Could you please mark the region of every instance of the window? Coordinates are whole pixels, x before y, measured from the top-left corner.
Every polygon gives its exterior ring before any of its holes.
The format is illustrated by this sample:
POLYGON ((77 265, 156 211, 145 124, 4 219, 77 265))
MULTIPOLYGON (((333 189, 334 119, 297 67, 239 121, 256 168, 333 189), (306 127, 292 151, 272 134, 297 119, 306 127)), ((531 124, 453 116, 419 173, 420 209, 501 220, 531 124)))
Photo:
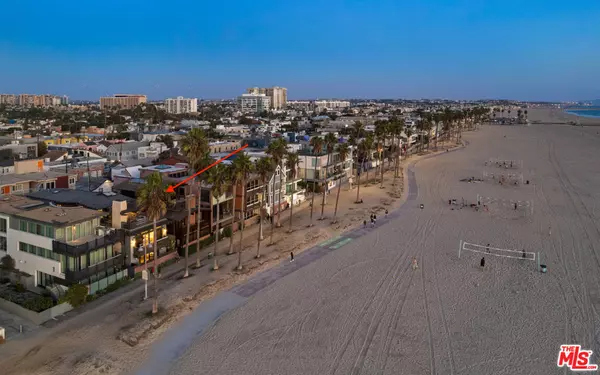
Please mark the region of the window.
POLYGON ((107 254, 107 259, 112 258, 114 256, 113 253, 113 247, 112 245, 108 245, 106 248, 107 254))
POLYGON ((45 229, 43 225, 39 224, 35 224, 36 228, 36 234, 39 235, 44 236, 45 234, 45 229))
POLYGON ((7 251, 7 241, 6 237, 0 237, 0 250, 5 251, 7 251))
POLYGON ((55 238, 58 239, 64 239, 65 233, 65 229, 63 228, 57 228, 56 231, 55 238))
POLYGON ((36 233, 36 224, 31 222, 28 222, 28 232, 34 234, 36 233))
POLYGON ((2 232, 6 233, 7 229, 7 220, 3 218, 0 218, 0 232, 2 232))
POLYGON ((19 228, 21 231, 25 231, 26 233, 27 229, 27 221, 23 220, 20 220, 19 223, 19 228))
POLYGON ((51 226, 45 226, 46 235, 45 236, 49 238, 54 238, 54 228, 51 226))

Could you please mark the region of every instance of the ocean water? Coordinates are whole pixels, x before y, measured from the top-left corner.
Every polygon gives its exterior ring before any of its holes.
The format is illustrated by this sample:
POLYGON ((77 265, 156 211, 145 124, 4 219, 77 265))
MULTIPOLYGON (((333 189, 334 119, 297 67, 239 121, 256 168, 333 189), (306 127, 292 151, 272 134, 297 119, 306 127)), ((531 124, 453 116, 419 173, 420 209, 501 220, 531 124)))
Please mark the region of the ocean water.
POLYGON ((572 114, 583 117, 600 118, 600 107, 587 107, 590 109, 586 109, 584 110, 575 108, 571 109, 566 109, 565 111, 570 114, 572 114))

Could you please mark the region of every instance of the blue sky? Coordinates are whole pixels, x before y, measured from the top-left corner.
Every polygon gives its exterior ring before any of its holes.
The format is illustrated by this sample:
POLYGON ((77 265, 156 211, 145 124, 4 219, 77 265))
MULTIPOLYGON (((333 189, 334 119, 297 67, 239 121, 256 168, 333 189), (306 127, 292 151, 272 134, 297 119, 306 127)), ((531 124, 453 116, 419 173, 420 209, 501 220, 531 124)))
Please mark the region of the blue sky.
POLYGON ((373 0, 271 1, 267 0, 193 1, 115 0, 93 1, 28 1, 0 0, 4 24, 0 37, 0 92, 65 94, 75 99, 92 99, 116 93, 146 93, 152 100, 179 95, 205 98, 233 98, 249 86, 285 86, 291 99, 337 97, 368 98, 509 98, 527 100, 575 100, 600 98, 600 0, 580 0, 568 3, 552 0, 455 0, 403 1, 373 0))

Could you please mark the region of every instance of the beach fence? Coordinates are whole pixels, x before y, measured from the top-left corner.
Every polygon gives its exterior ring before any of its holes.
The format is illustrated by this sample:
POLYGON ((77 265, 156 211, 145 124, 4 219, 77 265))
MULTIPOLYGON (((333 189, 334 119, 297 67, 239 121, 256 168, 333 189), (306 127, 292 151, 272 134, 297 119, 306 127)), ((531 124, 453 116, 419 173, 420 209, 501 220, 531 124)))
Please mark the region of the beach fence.
POLYGON ((477 206, 493 206, 502 209, 522 212, 526 216, 533 215, 534 205, 532 200, 510 200, 484 196, 477 194, 477 206))
POLYGON ((523 167, 523 161, 521 160, 500 159, 496 158, 492 158, 487 160, 484 164, 485 166, 489 166, 507 169, 522 169, 523 167))
POLYGON ((501 257, 504 258, 519 259, 523 261, 533 261, 537 268, 537 266, 535 262, 537 258, 535 252, 527 252, 523 249, 524 250, 507 249, 494 247, 489 245, 483 245, 467 242, 460 239, 458 254, 458 258, 461 259, 461 254, 468 253, 478 253, 489 256, 501 257))
POLYGON ((490 181, 510 185, 522 185, 524 180, 522 173, 496 173, 485 171, 483 171, 482 176, 483 181, 490 181))

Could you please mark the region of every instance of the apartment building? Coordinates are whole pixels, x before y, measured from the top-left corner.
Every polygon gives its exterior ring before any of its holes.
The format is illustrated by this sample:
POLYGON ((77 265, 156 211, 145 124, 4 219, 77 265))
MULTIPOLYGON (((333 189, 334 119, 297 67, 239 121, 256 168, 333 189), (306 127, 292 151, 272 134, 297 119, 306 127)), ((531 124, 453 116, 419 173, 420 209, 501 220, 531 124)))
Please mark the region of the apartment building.
POLYGON ((197 105, 198 99, 194 98, 185 98, 181 96, 175 98, 170 98, 165 100, 165 110, 169 113, 175 114, 190 113, 197 113, 197 105))
POLYGON ((303 179, 308 183, 324 184, 326 181, 326 186, 328 191, 336 187, 338 179, 345 181, 350 179, 352 174, 353 153, 351 149, 345 160, 340 160, 339 154, 335 152, 328 156, 325 150, 316 156, 310 147, 305 147, 299 151, 299 161, 298 176, 303 179))
POLYGON ((18 105, 19 102, 18 97, 17 95, 11 94, 0 94, 0 104, 13 105, 18 105))
POLYGON ((255 87, 247 89, 247 94, 258 95, 267 95, 270 99, 270 108, 276 110, 285 108, 287 103, 287 89, 282 87, 275 86, 270 88, 261 88, 255 87))
POLYGON ((148 101, 146 95, 128 94, 117 94, 111 97, 100 97, 100 109, 113 109, 117 108, 124 109, 130 109, 134 108, 139 105, 148 101))
POLYGON ((238 97, 238 103, 240 110, 244 113, 251 113, 258 114, 269 110, 271 106, 271 98, 264 94, 243 94, 238 97))
POLYGON ((67 286, 76 283, 90 285, 111 277, 116 278, 117 272, 123 277, 124 261, 122 251, 123 235, 122 231, 111 229, 101 225, 101 218, 107 214, 83 207, 55 207, 42 202, 19 196, 12 196, 0 199, 0 239, 0 247, 6 244, 6 252, 15 259, 16 268, 32 276, 34 286, 49 287, 55 284, 67 286))
POLYGON ((229 153, 241 147, 241 141, 215 141, 209 143, 209 147, 210 151, 211 154, 216 153, 229 153))
POLYGON ((135 160, 139 159, 138 152, 140 148, 150 146, 150 142, 124 142, 110 145, 106 150, 105 155, 108 159, 113 160, 126 161, 131 160, 135 160))
POLYGON ((0 176, 0 198, 8 195, 17 194, 24 194, 34 191, 46 189, 63 188, 74 189, 77 181, 77 175, 70 172, 58 171, 45 171, 42 159, 34 159, 32 160, 16 160, 14 163, 14 173, 0 176))
POLYGON ((317 112, 320 112, 324 110, 339 110, 350 107, 350 102, 348 101, 334 100, 318 100, 314 102, 314 107, 317 112))

